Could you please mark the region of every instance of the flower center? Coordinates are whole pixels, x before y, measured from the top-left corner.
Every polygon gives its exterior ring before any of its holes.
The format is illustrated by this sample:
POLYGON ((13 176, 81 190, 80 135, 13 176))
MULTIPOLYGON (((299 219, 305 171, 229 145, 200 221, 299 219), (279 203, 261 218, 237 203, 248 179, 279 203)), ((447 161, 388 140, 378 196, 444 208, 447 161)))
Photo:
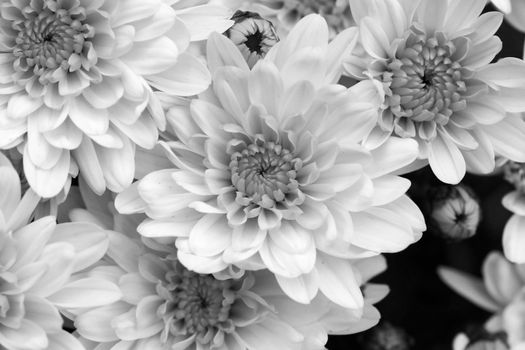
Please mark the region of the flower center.
POLYGON ((232 183, 238 191, 251 198, 252 202, 257 203, 269 199, 275 202, 283 201, 287 193, 297 190, 299 183, 295 180, 298 170, 302 163, 298 158, 294 158, 291 152, 280 145, 272 142, 261 142, 260 144, 256 143, 252 143, 242 150, 235 152, 231 155, 231 159, 230 166, 232 183))
POLYGON ((445 125, 453 113, 466 108, 466 100, 463 94, 466 90, 464 70, 455 57, 459 53, 455 43, 447 39, 443 33, 437 33, 431 37, 413 27, 406 40, 405 45, 398 48, 395 57, 388 61, 386 70, 382 75, 381 79, 387 86, 386 104, 396 120, 396 133, 402 137, 413 137, 417 130, 423 139, 429 136, 417 129, 417 124, 428 122, 445 125))
POLYGON ((58 81, 51 76, 59 68, 71 72, 80 68, 82 63, 81 57, 85 41, 94 35, 92 26, 81 23, 85 17, 82 9, 77 7, 76 11, 60 9, 52 10, 46 6, 40 13, 36 11, 25 13, 26 19, 22 21, 15 21, 12 26, 18 33, 13 53, 18 58, 15 62, 15 70, 22 72, 28 72, 41 76, 41 82, 52 81, 58 81))
POLYGON ((231 287, 231 281, 216 280, 212 275, 203 275, 187 270, 177 262, 173 262, 174 269, 166 274, 166 281, 158 287, 160 295, 164 297, 166 301, 159 310, 163 315, 165 323, 165 328, 161 336, 163 343, 167 341, 169 335, 178 336, 196 334, 199 342, 203 344, 211 342, 215 333, 219 330, 233 329, 233 324, 229 319, 231 305, 235 300, 235 294, 231 287))

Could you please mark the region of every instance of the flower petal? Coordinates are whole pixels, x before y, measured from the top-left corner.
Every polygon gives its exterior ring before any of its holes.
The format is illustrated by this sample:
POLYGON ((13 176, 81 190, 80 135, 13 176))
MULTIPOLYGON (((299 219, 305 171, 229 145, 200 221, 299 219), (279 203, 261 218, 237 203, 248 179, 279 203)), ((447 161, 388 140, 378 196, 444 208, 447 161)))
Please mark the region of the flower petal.
POLYGON ((478 306, 490 312, 496 312, 500 307, 495 301, 487 292, 481 280, 475 277, 448 267, 439 267, 438 273, 442 281, 457 293, 466 298, 478 306))
POLYGON ((118 287, 114 284, 105 280, 91 277, 77 280, 64 285, 61 289, 48 297, 49 301, 62 308, 92 308, 110 304, 119 300, 122 296, 122 295, 118 287))
POLYGON ((439 180, 449 184, 457 184, 462 180, 466 172, 466 164, 463 156, 456 145, 448 137, 438 130, 438 136, 430 143, 429 162, 431 169, 439 180))
POLYGON ((525 245, 525 216, 513 215, 508 221, 504 227, 503 238, 503 249, 506 257, 511 261, 516 263, 521 264, 525 263, 525 252, 523 248, 525 245))

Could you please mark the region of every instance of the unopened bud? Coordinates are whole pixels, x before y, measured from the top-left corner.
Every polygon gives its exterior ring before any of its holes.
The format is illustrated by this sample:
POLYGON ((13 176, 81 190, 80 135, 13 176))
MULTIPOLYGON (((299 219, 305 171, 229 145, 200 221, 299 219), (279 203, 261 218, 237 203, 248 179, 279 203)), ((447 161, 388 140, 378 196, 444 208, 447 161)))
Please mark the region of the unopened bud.
POLYGON ((481 217, 481 209, 477 197, 470 188, 462 185, 453 186, 443 185, 432 190, 430 194, 430 214, 432 223, 439 232, 443 236, 453 240, 461 240, 472 237, 476 233, 481 217))
POLYGON ((412 348, 414 341, 412 337, 410 337, 406 331, 387 322, 382 322, 372 329, 365 335, 361 339, 363 350, 408 350, 412 348))
POLYGON ((264 57, 271 47, 275 45, 279 40, 275 30, 271 22, 263 18, 258 14, 253 12, 237 11, 231 19, 236 23, 224 34, 231 39, 237 46, 246 60, 251 69, 257 61, 264 57))

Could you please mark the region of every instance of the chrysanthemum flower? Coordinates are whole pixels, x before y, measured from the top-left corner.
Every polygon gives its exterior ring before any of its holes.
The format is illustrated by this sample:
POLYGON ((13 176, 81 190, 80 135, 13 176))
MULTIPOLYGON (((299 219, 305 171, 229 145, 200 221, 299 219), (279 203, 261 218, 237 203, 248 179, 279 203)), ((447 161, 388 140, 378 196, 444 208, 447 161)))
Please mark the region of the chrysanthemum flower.
POLYGON ((373 148, 392 135, 404 138, 413 138, 419 142, 421 159, 427 159, 435 175, 443 182, 455 184, 461 180, 467 170, 478 173, 487 173, 493 170, 495 165, 495 154, 517 161, 525 161, 525 124, 522 119, 509 113, 525 111, 525 62, 514 58, 505 58, 494 64, 489 64, 501 48, 501 40, 493 35, 501 23, 503 15, 498 12, 480 13, 486 4, 486 0, 418 1, 383 0, 365 1, 350 0, 352 13, 360 28, 360 48, 345 64, 348 73, 358 79, 369 79, 369 94, 376 94, 383 104, 382 113, 375 128, 368 137, 367 146, 373 148))
POLYGON ((484 326, 489 333, 496 334, 503 333, 510 350, 523 350, 525 346, 525 264, 517 265, 510 262, 498 252, 492 252, 486 258, 482 269, 483 281, 468 274, 449 268, 440 268, 439 273, 442 280, 456 292, 483 309, 494 314, 486 322, 484 326))
POLYGON ((114 302, 120 298, 121 293, 115 284, 99 278, 82 275, 81 271, 94 264, 104 255, 108 245, 107 233, 95 225, 84 223, 64 224, 56 225, 54 217, 48 216, 27 224, 33 210, 40 199, 30 188, 21 198, 20 181, 16 172, 1 153, 0 155, 0 322, 0 348, 10 350, 83 350, 82 345, 70 334, 62 329, 62 319, 58 310, 73 308, 77 309, 97 307, 114 302))
POLYGON ((505 255, 510 261, 517 263, 525 263, 525 174, 525 164, 512 162, 508 162, 504 166, 505 179, 515 186, 515 190, 505 195, 502 200, 503 206, 514 214, 511 217, 507 222, 504 228, 503 235, 503 247, 505 255))
POLYGON ((212 35, 208 42, 208 63, 214 75, 213 90, 201 98, 191 101, 189 110, 173 109, 167 112, 179 140, 163 143, 174 168, 152 172, 116 198, 116 208, 123 213, 144 212, 150 217, 138 229, 146 237, 177 237, 178 258, 188 269, 201 273, 216 273, 232 265, 248 269, 268 268, 276 275, 280 285, 292 298, 307 304, 320 290, 332 300, 346 307, 361 308, 362 298, 353 275, 352 263, 346 259, 402 250, 418 239, 425 226, 419 209, 404 194, 410 182, 389 173, 411 163, 417 155, 417 144, 412 140, 393 139, 371 153, 359 144, 375 122, 377 105, 358 99, 355 91, 333 83, 339 79, 341 53, 353 42, 353 30, 345 31, 328 45, 328 28, 321 16, 312 15, 305 18, 250 71, 239 50, 224 36, 212 35))
MULTIPOLYGON (((310 305, 298 304, 284 295, 268 271, 248 272, 237 271, 234 279, 222 279, 221 275, 199 274, 188 270, 177 261, 173 238, 164 239, 162 243, 141 238, 136 231, 137 220, 131 217, 96 209, 111 206, 110 198, 93 196, 81 185, 81 192, 87 209, 75 209, 71 211, 72 219, 104 224, 106 229, 122 229, 124 233, 110 232, 110 245, 107 256, 102 264, 92 269, 91 274, 105 277, 112 281, 118 281, 123 295, 122 300, 113 304, 78 313, 75 324, 87 349, 97 349, 128 346, 137 350, 156 349, 190 349, 256 350, 279 349, 315 350, 324 349, 328 334, 346 334, 362 331, 376 324, 379 319, 379 314, 372 304, 383 298, 388 290, 385 286, 370 284, 363 285, 366 300, 364 310, 345 309, 329 301, 321 295, 315 298, 310 305)), ((355 267, 362 285, 386 267, 384 259, 380 256, 361 260, 355 267)))
POLYGON ((211 0, 214 2, 222 4, 236 10, 253 11, 258 13, 265 18, 272 21, 276 28, 280 36, 286 36, 296 23, 307 15, 314 14, 319 14, 326 20, 329 28, 329 35, 331 39, 339 33, 355 24, 352 18, 350 11, 349 1, 345 0, 243 0, 211 0))
POLYGON ((195 95, 206 89, 210 81, 209 72, 199 60, 185 51, 192 39, 202 39, 212 30, 224 31, 232 22, 223 18, 219 21, 212 21, 212 28, 204 19, 212 18, 205 12, 208 7, 177 9, 178 2, 163 0, 142 1, 136 0, 114 0, 102 1, 80 0, 62 1, 54 0, 2 1, 0 8, 0 149, 16 148, 24 155, 24 172, 31 187, 43 197, 53 197, 63 188, 69 176, 82 172, 91 187, 100 194, 107 188, 113 191, 121 191, 133 181, 135 144, 148 149, 153 147, 158 138, 158 130, 165 128, 165 117, 153 90, 181 96, 195 95), (204 25, 197 25, 202 18, 204 25))

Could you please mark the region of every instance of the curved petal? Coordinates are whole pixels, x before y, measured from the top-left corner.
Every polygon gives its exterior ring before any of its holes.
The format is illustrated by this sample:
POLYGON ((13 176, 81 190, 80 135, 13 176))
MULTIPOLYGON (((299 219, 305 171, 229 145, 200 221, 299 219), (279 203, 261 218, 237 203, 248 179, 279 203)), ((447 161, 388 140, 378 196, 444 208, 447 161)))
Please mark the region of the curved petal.
POLYGON ((525 263, 525 249, 522 248, 525 247, 525 216, 513 215, 506 224, 504 228, 503 237, 503 247, 505 255, 509 260, 516 263, 521 264, 525 263))
POLYGON ((448 137, 438 130, 438 135, 429 145, 430 150, 429 155, 429 163, 432 170, 438 179, 449 184, 457 184, 462 180, 466 172, 466 165, 465 160, 458 148, 448 137))

